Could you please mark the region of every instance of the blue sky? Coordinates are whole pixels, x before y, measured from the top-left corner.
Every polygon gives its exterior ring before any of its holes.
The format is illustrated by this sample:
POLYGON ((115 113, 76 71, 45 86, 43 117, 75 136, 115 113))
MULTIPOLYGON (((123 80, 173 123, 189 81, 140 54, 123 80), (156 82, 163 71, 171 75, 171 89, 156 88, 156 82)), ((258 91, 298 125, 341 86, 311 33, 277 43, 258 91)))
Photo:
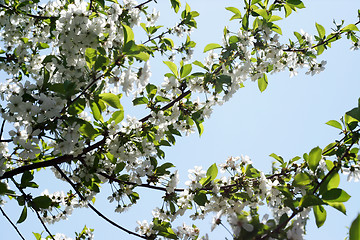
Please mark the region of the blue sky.
MULTIPOLYGON (((187 169, 202 165, 205 169, 213 163, 222 163, 229 156, 249 155, 256 167, 266 172, 270 170, 272 160, 268 155, 275 153, 289 159, 295 156, 299 156, 317 146, 323 148, 329 143, 340 138, 338 130, 324 124, 329 120, 339 120, 344 113, 357 105, 357 101, 360 96, 359 52, 350 51, 350 40, 342 39, 336 43, 318 59, 327 60, 326 71, 312 77, 307 75, 302 70, 295 78, 289 78, 289 72, 269 75, 269 85, 265 92, 260 93, 255 82, 248 81, 230 101, 215 109, 213 115, 204 123, 205 131, 201 137, 196 134, 178 139, 174 147, 166 149, 166 161, 171 161, 178 167, 183 181, 187 179, 187 169)), ((357 22, 357 11, 360 7, 360 2, 356 0, 337 1, 333 0, 304 1, 307 8, 302 10, 279 23, 283 30, 284 41, 290 37, 294 39, 292 32, 303 30, 312 34, 316 33, 315 22, 322 24, 329 34, 333 19, 340 22, 343 18, 347 24, 357 22)), ((203 60, 202 50, 208 42, 221 43, 222 30, 225 25, 237 32, 237 22, 228 23, 231 14, 223 7, 234 6, 241 9, 242 1, 228 0, 221 1, 211 0, 192 0, 190 6, 201 14, 198 20, 198 29, 192 33, 192 39, 199 45, 193 60, 203 60)), ((305 239, 345 239, 347 232, 347 227, 360 211, 360 198, 358 183, 347 183, 346 178, 342 178, 342 186, 352 197, 345 205, 347 209, 347 216, 333 209, 328 208, 328 218, 323 227, 317 230, 312 213, 308 226, 308 234, 305 239)), ((135 239, 110 226, 86 208, 75 213, 66 221, 49 227, 53 233, 63 232, 72 237, 74 231, 80 231, 84 224, 95 229, 95 239, 135 239)), ((98 199, 95 206, 121 225, 134 231, 136 220, 151 219, 151 210, 162 204, 157 194, 150 191, 142 191, 144 195, 138 206, 121 215, 114 213, 115 205, 106 204, 106 194, 98 199)), ((158 0, 158 4, 153 4, 161 13, 159 23, 170 26, 178 21, 171 13, 168 1, 158 0)), ((29 212, 29 220, 19 225, 20 231, 29 239, 33 239, 31 231, 41 232, 42 229, 34 214, 29 212)), ((3 217, 0 217, 0 229, 5 239, 18 239, 17 234, 3 217)), ((22 209, 10 201, 3 208, 16 223, 22 209)), ((49 173, 36 178, 44 183, 39 192, 46 188, 50 191, 59 190, 57 181, 48 181, 49 173)), ((166 67, 151 63, 153 74, 152 79, 162 79, 163 74, 167 71, 166 67)), ((210 239, 220 239, 231 238, 224 228, 219 227, 210 235, 210 239)), ((210 232, 211 218, 207 218, 201 226, 202 232, 210 232)), ((190 225, 191 219, 183 219, 190 225)), ((105 187, 104 192, 110 191, 105 187)), ((69 188, 65 185, 64 190, 69 188)))

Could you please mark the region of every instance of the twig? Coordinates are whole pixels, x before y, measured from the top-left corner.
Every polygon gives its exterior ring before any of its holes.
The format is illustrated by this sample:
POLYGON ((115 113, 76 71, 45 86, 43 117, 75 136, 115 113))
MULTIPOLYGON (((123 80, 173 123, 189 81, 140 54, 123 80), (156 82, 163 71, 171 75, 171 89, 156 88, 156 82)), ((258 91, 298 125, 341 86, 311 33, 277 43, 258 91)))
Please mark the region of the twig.
POLYGON ((0 7, 1 7, 14 12, 18 14, 21 14, 26 15, 26 16, 35 18, 40 19, 54 19, 58 17, 56 17, 50 16, 50 17, 38 15, 36 15, 29 13, 25 13, 16 9, 14 9, 8 6, 1 4, 0 3, 0 7))
POLYGON ((43 220, 42 220, 40 215, 36 209, 33 204, 32 199, 28 199, 27 195, 24 191, 18 184, 14 179, 15 178, 11 178, 12 181, 18 190, 20 191, 24 198, 26 202, 28 202, 30 206, 35 212, 39 220, 43 226, 44 228, 51 238, 51 239, 55 240, 55 239, 48 228, 47 227, 43 220))
POLYGON ((16 231, 21 238, 21 239, 25 240, 25 239, 22 235, 18 228, 17 227, 6 214, 1 207, 0 205, 0 210, 4 216, 10 223, 12 226, 16 231))
POLYGON ((140 4, 134 7, 135 8, 139 8, 139 9, 143 6, 152 1, 155 1, 153 2, 157 3, 156 0, 147 0, 147 1, 140 4))
MULTIPOLYGON (((127 233, 138 237, 140 238, 147 239, 147 238, 129 230, 119 225, 104 215, 92 205, 89 203, 87 203, 87 206, 94 211, 97 215, 105 220, 114 226, 127 233)), ((87 202, 86 198, 80 193, 78 189, 68 176, 62 171, 58 165, 55 165, 54 167, 61 175, 72 187, 80 198, 83 201, 87 202)))
POLYGON ((297 215, 300 211, 293 211, 292 215, 285 221, 281 224, 278 225, 275 229, 259 239, 260 240, 264 240, 269 238, 271 234, 277 233, 278 232, 287 225, 289 221, 297 215))
MULTIPOLYGON (((336 38, 343 34, 344 33, 343 29, 345 28, 343 28, 341 29, 331 37, 322 42, 319 42, 318 44, 311 46, 310 50, 311 49, 313 49, 322 45, 326 45, 329 42, 335 38, 336 38)), ((293 49, 287 48, 289 49, 283 49, 283 51, 292 52, 305 52, 309 49, 293 49)), ((356 25, 360 24, 360 20, 354 24, 355 25, 356 25)))

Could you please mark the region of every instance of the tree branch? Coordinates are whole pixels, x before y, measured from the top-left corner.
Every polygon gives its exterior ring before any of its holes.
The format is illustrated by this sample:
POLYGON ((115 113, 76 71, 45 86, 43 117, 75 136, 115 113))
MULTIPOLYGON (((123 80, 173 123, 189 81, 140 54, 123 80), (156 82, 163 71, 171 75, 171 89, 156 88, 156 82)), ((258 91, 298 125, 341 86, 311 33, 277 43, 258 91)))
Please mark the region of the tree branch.
MULTIPOLYGON (((87 203, 87 206, 94 211, 97 215, 105 220, 112 225, 129 234, 136 236, 140 238, 147 239, 147 238, 129 230, 119 225, 104 215, 92 205, 89 203, 87 203)), ((82 201, 87 202, 86 198, 80 193, 78 189, 68 176, 62 171, 58 165, 54 165, 55 168, 61 175, 72 187, 75 191, 82 201)))
POLYGON ((22 235, 18 228, 17 227, 6 214, 1 207, 0 205, 0 210, 1 212, 4 216, 9 222, 16 231, 21 238, 21 239, 25 240, 25 239, 22 235))
POLYGON ((33 204, 32 199, 28 199, 28 196, 24 191, 18 184, 14 179, 15 178, 11 178, 12 181, 16 187, 21 193, 23 195, 24 199, 30 206, 35 212, 39 220, 43 226, 44 228, 51 238, 51 239, 55 240, 55 239, 45 224, 37 210, 35 208, 33 204))
POLYGON ((0 7, 1 7, 14 12, 18 14, 26 15, 26 16, 35 18, 40 19, 54 19, 58 17, 49 16, 51 17, 46 16, 36 15, 29 13, 25 13, 16 9, 14 9, 8 6, 1 4, 0 3, 0 7))

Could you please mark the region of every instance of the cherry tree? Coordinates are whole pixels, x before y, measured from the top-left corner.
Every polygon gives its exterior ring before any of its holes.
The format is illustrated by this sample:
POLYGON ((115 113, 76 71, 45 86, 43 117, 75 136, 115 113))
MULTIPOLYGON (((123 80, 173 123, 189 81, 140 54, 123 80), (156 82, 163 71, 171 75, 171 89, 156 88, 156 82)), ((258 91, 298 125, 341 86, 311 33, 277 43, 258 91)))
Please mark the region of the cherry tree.
MULTIPOLYGON (((170 0, 172 12, 179 20, 175 26, 156 25, 159 13, 154 7, 162 2, 150 0, 139 3, 132 0, 116 1, 103 1, 61 0, 44 3, 37 1, 0 0, 1 47, 0 52, 0 68, 9 77, 0 84, 2 98, 0 141, 0 200, 2 205, 15 200, 19 206, 19 218, 14 222, 0 206, 2 214, 21 238, 25 239, 16 225, 27 220, 29 208, 33 211, 44 228, 44 233, 34 233, 35 239, 70 239, 63 234, 51 232, 47 226, 66 219, 79 208, 87 208, 107 223, 135 238, 150 239, 209 239, 208 235, 191 222, 213 216, 211 230, 221 225, 233 239, 302 239, 310 212, 315 216, 315 224, 320 228, 326 220, 325 206, 330 206, 345 214, 346 210, 344 203, 350 198, 349 194, 339 187, 341 173, 347 174, 350 181, 360 179, 358 159, 360 105, 347 112, 340 121, 330 120, 327 124, 340 130, 341 136, 323 148, 315 147, 302 156, 286 160, 273 152, 274 164, 271 173, 266 173, 254 167, 249 156, 230 157, 222 163, 216 163, 205 168, 197 167, 189 170, 189 179, 183 184, 179 183, 179 173, 172 162, 166 160, 166 147, 174 146, 178 138, 196 132, 200 135, 204 132, 203 122, 210 117, 215 107, 227 101, 250 80, 257 83, 260 92, 266 91, 271 74, 287 71, 292 78, 303 68, 308 75, 318 74, 325 69, 326 61, 317 59, 334 42, 346 37, 352 44, 351 51, 359 48, 358 21, 353 23, 335 22, 332 31, 315 22, 317 34, 313 36, 303 31, 295 32, 293 39, 285 39, 277 22, 286 20, 288 16, 306 7, 301 0, 245 0, 237 6, 225 8, 233 15, 230 20, 238 22, 237 29, 224 28, 222 43, 208 43, 203 50, 207 54, 204 61, 191 58, 197 45, 191 38, 191 32, 196 31, 199 12, 192 10, 189 4, 176 0, 170 0), (95 205, 96 197, 101 194, 103 186, 110 186, 112 193, 108 197, 109 205, 119 214, 135 206, 140 198, 139 189, 162 192, 163 203, 152 211, 152 219, 141 219, 130 229, 109 218, 95 205), (52 171, 53 178, 68 185, 70 190, 53 192, 45 190, 39 195, 34 190, 42 186, 34 177, 45 171, 52 171), (151 63, 160 63, 167 67, 163 81, 151 78, 151 63), (131 101, 133 107, 142 109, 143 116, 124 115, 123 101, 131 101), (260 206, 268 206, 268 213, 260 212, 260 206), (175 219, 185 219, 180 226, 175 219)), ((75 239, 93 239, 93 228, 86 226, 76 234, 75 239)), ((359 216, 350 227, 349 239, 359 239, 359 216)))

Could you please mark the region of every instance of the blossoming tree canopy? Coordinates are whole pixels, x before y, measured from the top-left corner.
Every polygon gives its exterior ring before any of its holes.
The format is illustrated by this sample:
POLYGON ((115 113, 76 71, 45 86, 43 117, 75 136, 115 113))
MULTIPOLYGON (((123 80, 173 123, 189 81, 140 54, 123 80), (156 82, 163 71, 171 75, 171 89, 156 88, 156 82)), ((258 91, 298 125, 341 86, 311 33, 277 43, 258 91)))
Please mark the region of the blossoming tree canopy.
MULTIPOLYGON (((0 69, 8 76, 1 80, 0 177, 0 195, 1 205, 11 200, 19 204, 17 224, 0 208, 3 215, 21 239, 26 239, 16 225, 28 220, 28 208, 33 211, 46 233, 33 233, 36 239, 70 239, 63 234, 51 232, 48 225, 68 218, 75 209, 86 207, 104 221, 134 238, 153 239, 207 239, 208 235, 193 224, 193 220, 204 219, 206 215, 214 214, 211 230, 222 224, 233 239, 302 239, 309 214, 313 213, 317 227, 323 226, 327 216, 324 206, 330 206, 345 214, 345 203, 351 196, 339 187, 340 173, 347 173, 349 180, 358 180, 360 175, 358 156, 360 105, 347 112, 340 121, 332 120, 326 123, 340 130, 343 136, 323 148, 316 147, 302 156, 286 160, 273 153, 274 165, 271 173, 265 173, 255 167, 248 156, 230 157, 223 163, 189 170, 189 180, 179 188, 179 174, 172 162, 166 159, 165 147, 173 146, 178 138, 197 131, 200 136, 204 131, 203 122, 212 115, 214 106, 223 104, 245 85, 246 80, 256 81, 260 92, 266 91, 271 74, 288 70, 290 77, 298 74, 299 69, 306 68, 306 74, 314 75, 324 70, 327 61, 316 59, 335 42, 345 37, 352 42, 352 51, 359 48, 358 21, 351 23, 336 23, 331 32, 315 22, 317 34, 313 36, 303 31, 295 32, 293 39, 285 39, 277 22, 286 20, 288 16, 306 7, 301 0, 246 0, 226 9, 232 14, 231 21, 237 22, 236 29, 224 28, 222 43, 208 43, 202 51, 207 54, 204 61, 191 58, 197 43, 191 39, 191 32, 196 30, 199 13, 180 0, 170 0, 172 11, 178 23, 168 26, 156 25, 160 13, 153 7, 165 3, 151 0, 138 3, 132 0, 116 1, 101 1, 63 0, 44 2, 34 1, 0 0, 0 69), (112 192, 107 199, 119 214, 130 208, 135 208, 140 197, 139 188, 161 192, 162 205, 152 210, 152 219, 138 221, 135 227, 129 228, 106 216, 94 203, 104 185, 109 185, 112 192), (67 183, 70 188, 66 191, 49 192, 45 190, 40 194, 34 190, 42 186, 35 176, 50 168, 54 177, 67 183), (162 82, 151 78, 151 63, 160 63, 167 67, 162 82), (142 107, 144 116, 125 115, 126 107, 121 102, 130 100, 133 108, 142 107), (260 211, 262 204, 270 209, 271 216, 260 211), (183 217, 186 222, 177 226, 176 219, 183 217)), ((359 216, 350 227, 349 239, 359 239, 359 216)), ((76 239, 93 239, 93 230, 86 226, 76 235, 76 239)))

